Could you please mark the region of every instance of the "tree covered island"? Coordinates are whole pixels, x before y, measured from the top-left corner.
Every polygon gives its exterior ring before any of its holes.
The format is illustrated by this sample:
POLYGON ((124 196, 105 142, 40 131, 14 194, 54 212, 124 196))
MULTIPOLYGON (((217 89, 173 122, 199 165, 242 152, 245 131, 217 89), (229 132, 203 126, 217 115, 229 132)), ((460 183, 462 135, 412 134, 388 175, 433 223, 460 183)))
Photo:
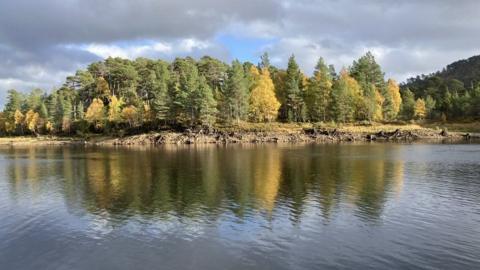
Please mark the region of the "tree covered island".
MULTIPOLYGON (((454 72, 460 67, 465 69, 465 62, 454 63, 441 72, 410 79, 400 86, 394 79, 386 79, 384 73, 372 54, 368 53, 352 63, 350 67, 337 71, 321 57, 311 77, 301 71, 293 55, 289 59, 286 69, 272 66, 266 53, 258 64, 234 60, 230 65, 206 55, 197 61, 191 57, 177 58, 171 62, 141 58, 134 60, 111 58, 90 64, 85 70, 78 70, 74 75, 67 77, 63 86, 48 93, 40 89, 35 89, 27 94, 13 89, 9 90, 4 110, 0 114, 0 136, 25 135, 85 136, 89 134, 101 134, 115 136, 162 130, 182 130, 199 126, 205 128, 226 127, 239 128, 249 123, 318 123, 332 126, 349 123, 367 125, 373 122, 399 123, 414 120, 432 120, 444 122, 467 119, 474 120, 480 116, 480 74, 462 77, 454 72)), ((471 65, 480 63, 479 57, 472 57, 467 64, 471 65)))

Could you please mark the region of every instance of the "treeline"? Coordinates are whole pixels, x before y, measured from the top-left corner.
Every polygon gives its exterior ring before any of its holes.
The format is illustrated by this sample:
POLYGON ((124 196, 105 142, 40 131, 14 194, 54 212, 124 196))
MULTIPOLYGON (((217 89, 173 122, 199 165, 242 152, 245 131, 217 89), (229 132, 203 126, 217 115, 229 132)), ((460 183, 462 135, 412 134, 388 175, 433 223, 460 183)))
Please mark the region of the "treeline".
POLYGON ((408 79, 406 83, 401 85, 402 92, 406 95, 414 96, 423 98, 429 108, 428 118, 445 120, 448 119, 452 120, 468 118, 476 118, 480 117, 480 56, 475 56, 468 59, 457 61, 449 65, 442 70, 428 75, 422 75, 408 79))
MULTIPOLYGON (((133 61, 119 58, 109 58, 100 62, 96 62, 66 78, 64 85, 48 94, 38 88, 27 94, 14 90, 9 90, 4 111, 0 113, 0 133, 7 135, 40 134, 85 134, 89 132, 106 133, 115 133, 127 131, 145 131, 166 128, 182 128, 195 126, 232 125, 245 121, 258 122, 319 122, 331 121, 340 122, 424 119, 441 109, 436 95, 425 95, 406 90, 401 93, 399 85, 392 79, 385 80, 384 74, 371 53, 367 53, 338 73, 320 57, 312 77, 308 77, 300 70, 293 55, 289 59, 287 69, 281 69, 271 65, 267 54, 263 55, 258 66, 248 62, 242 63, 236 60, 229 65, 216 59, 206 56, 197 61, 192 58, 178 58, 171 62, 139 58, 133 61)), ((480 97, 478 85, 468 99, 480 97)))

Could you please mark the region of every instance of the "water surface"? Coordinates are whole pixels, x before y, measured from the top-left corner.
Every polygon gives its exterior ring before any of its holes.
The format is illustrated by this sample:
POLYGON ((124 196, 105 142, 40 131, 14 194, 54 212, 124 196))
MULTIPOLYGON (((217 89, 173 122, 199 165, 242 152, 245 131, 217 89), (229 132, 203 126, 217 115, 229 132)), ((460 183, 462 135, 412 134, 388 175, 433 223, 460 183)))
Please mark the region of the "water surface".
POLYGON ((0 269, 338 269, 477 269, 480 264, 480 145, 416 144, 343 144, 294 146, 259 145, 226 147, 204 146, 151 148, 17 147, 0 147, 0 269))

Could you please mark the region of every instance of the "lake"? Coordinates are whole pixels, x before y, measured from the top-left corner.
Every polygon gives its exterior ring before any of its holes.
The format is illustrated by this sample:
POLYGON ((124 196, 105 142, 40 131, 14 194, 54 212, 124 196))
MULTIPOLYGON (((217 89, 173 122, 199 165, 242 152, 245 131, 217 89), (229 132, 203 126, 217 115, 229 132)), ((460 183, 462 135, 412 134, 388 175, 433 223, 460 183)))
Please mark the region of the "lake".
POLYGON ((480 144, 376 144, 189 146, 168 146, 157 148, 110 148, 75 146, 51 147, 0 147, 0 269, 310 269, 479 269, 480 263, 480 144))

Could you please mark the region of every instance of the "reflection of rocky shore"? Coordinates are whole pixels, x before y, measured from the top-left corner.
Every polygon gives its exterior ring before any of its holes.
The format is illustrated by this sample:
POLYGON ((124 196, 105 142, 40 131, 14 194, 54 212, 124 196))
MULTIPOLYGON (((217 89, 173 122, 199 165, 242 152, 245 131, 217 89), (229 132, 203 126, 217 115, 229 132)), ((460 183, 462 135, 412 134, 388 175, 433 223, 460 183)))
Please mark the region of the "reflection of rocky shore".
POLYGON ((45 192, 41 187, 47 185, 58 190, 65 198, 66 203, 71 208, 82 208, 93 213, 106 212, 117 219, 126 218, 129 214, 154 215, 160 217, 174 213, 184 216, 210 215, 214 218, 224 211, 231 211, 240 218, 252 211, 271 213, 278 211, 291 211, 293 220, 301 220, 305 207, 315 205, 326 219, 346 204, 351 204, 367 218, 376 219, 380 216, 385 203, 393 194, 401 192, 403 180, 403 161, 395 159, 396 147, 391 145, 361 146, 347 146, 337 145, 281 147, 272 145, 246 145, 233 147, 196 146, 192 147, 173 147, 142 149, 78 148, 59 147, 39 148, 17 148, 1 149, 0 153, 8 157, 7 173, 11 184, 11 193, 16 196, 26 189, 32 192, 45 192))

